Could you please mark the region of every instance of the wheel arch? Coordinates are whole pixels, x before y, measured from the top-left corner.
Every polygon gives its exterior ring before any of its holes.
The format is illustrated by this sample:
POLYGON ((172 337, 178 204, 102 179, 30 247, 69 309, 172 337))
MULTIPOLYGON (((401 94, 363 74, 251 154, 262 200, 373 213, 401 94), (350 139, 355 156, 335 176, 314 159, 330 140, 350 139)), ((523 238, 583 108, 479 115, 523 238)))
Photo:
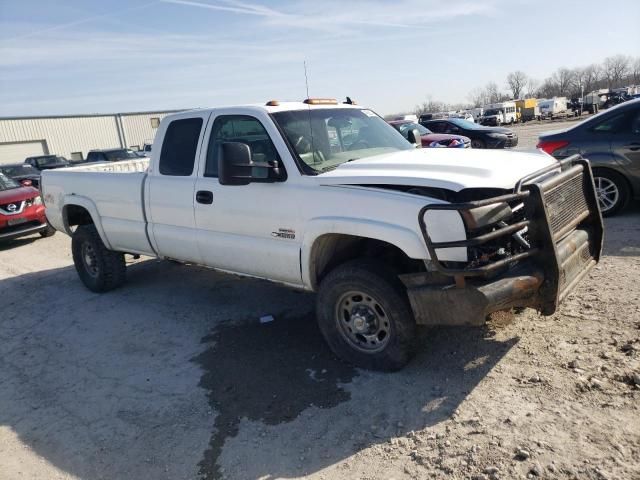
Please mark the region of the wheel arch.
POLYGON ((102 241, 107 248, 111 248, 110 244, 102 226, 99 214, 95 205, 90 199, 74 195, 65 199, 64 206, 62 210, 62 215, 65 231, 68 235, 72 235, 73 231, 71 227, 81 225, 94 224, 99 235, 102 241))
POLYGON ((362 231, 362 221, 356 220, 333 220, 329 222, 312 222, 311 228, 306 232, 301 251, 301 271, 303 283, 309 290, 316 290, 323 277, 333 268, 340 264, 353 259, 370 257, 379 258, 393 258, 401 269, 409 265, 424 267, 423 260, 429 258, 425 246, 416 233, 400 227, 384 224, 380 224, 362 231))

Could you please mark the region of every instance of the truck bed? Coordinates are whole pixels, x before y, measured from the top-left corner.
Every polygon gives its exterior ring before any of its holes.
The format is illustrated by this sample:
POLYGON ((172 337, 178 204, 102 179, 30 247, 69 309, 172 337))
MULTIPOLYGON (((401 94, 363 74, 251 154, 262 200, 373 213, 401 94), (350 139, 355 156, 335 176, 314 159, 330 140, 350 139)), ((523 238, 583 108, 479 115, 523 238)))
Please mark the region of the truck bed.
POLYGON ((153 255, 153 250, 149 244, 146 232, 146 218, 143 202, 143 187, 150 159, 137 159, 128 161, 91 164, 55 170, 47 170, 42 173, 42 190, 48 220, 58 230, 69 232, 64 220, 63 204, 77 205, 86 209, 91 213, 100 234, 111 249, 153 255))

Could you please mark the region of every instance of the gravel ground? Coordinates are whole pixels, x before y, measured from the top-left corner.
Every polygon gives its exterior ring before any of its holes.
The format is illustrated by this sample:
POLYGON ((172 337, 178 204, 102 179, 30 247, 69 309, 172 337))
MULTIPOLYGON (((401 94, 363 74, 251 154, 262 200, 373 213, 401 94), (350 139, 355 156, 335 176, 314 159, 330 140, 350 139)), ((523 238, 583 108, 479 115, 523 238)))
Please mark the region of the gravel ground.
POLYGON ((403 371, 389 375, 357 370, 337 361, 326 348, 312 318, 313 297, 260 281, 241 279, 203 269, 153 260, 139 261, 129 267, 129 282, 124 288, 100 296, 83 289, 72 266, 68 237, 59 233, 50 238, 29 237, 0 247, 0 479, 173 479, 212 478, 408 479, 419 478, 476 479, 548 478, 553 479, 640 479, 640 282, 640 207, 636 205, 622 215, 606 221, 606 257, 553 317, 541 317, 531 310, 483 328, 440 328, 424 331, 418 357, 403 371), (258 318, 273 313, 274 322, 261 324, 258 318))
MULTIPOLYGON (((527 122, 523 124, 518 124, 506 127, 513 129, 518 135, 519 142, 515 150, 535 150, 539 135, 552 131, 570 128, 578 123, 579 119, 572 118, 567 120, 547 120, 539 122, 535 121, 527 122)), ((589 115, 585 115, 580 119, 586 119, 589 115)))

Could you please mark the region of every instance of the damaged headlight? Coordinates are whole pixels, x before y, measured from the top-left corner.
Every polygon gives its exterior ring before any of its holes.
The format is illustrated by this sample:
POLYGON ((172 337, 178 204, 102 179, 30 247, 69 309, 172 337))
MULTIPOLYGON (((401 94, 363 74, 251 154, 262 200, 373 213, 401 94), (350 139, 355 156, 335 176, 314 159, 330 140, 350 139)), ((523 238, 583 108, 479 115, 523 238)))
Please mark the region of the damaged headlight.
POLYGON ((460 211, 463 220, 468 231, 472 231, 495 225, 511 216, 513 212, 510 206, 506 203, 498 203, 489 205, 460 211))

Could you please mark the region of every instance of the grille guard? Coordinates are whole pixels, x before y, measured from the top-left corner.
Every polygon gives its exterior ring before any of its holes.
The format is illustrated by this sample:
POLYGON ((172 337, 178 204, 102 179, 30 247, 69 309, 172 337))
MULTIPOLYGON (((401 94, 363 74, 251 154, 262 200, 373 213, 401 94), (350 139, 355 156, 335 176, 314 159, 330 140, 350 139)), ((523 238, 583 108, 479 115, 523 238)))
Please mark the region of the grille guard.
POLYGON ((536 295, 535 306, 545 314, 553 313, 559 303, 600 258, 603 238, 603 223, 598 204, 590 163, 577 154, 522 178, 516 183, 513 193, 476 201, 451 204, 432 204, 424 206, 419 213, 419 224, 432 265, 440 274, 454 278, 457 287, 464 287, 467 280, 475 284, 474 279, 491 278, 499 272, 522 268, 522 260, 529 259, 525 264, 533 270, 540 272, 544 279, 536 295), (458 241, 432 242, 424 219, 428 210, 440 210, 461 211, 503 202, 523 201, 525 210, 525 221, 497 228, 491 232, 473 236, 467 228, 468 239, 458 241), (464 247, 473 247, 519 231, 524 227, 528 228, 531 243, 528 249, 509 257, 471 268, 451 268, 438 259, 437 250, 441 248, 464 247))

